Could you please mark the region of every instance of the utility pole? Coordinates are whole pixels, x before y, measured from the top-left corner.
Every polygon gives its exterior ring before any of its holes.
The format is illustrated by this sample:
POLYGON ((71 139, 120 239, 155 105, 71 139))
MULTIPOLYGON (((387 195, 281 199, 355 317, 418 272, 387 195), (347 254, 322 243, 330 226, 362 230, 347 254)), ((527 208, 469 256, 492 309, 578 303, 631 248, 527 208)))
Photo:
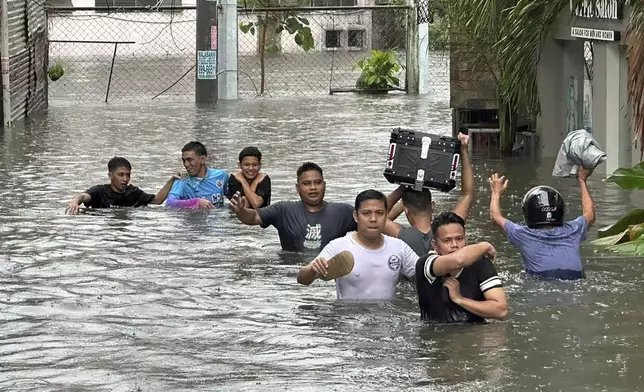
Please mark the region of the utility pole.
POLYGON ((196 62, 197 60, 195 87, 195 102, 202 104, 213 104, 217 102, 218 96, 217 71, 217 50, 218 46, 217 41, 218 34, 217 17, 218 15, 217 2, 212 0, 197 0, 196 13, 196 62))
POLYGON ((234 100, 238 99, 238 21, 237 0, 220 0, 222 6, 218 26, 221 33, 219 39, 219 66, 218 70, 219 76, 219 94, 218 98, 221 100, 234 100))

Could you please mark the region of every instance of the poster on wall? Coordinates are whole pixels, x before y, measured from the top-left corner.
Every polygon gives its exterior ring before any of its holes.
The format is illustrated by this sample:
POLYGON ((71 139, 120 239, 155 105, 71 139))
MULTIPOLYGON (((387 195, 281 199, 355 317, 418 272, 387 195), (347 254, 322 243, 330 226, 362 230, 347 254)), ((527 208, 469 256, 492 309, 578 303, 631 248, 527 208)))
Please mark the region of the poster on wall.
POLYGON ((205 51, 198 51, 198 55, 197 62, 198 73, 197 78, 200 80, 211 80, 216 79, 217 51, 215 50, 207 50, 205 51))

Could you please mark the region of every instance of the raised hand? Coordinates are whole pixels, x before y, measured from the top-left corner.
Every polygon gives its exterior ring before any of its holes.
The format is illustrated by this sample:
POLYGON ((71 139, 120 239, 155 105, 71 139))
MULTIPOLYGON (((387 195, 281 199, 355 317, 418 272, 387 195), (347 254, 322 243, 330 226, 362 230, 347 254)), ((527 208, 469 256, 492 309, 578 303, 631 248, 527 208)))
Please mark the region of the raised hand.
POLYGON ((488 182, 489 182, 492 193, 502 194, 507 188, 508 186, 508 180, 504 177, 506 176, 499 176, 499 173, 495 173, 489 178, 488 182))

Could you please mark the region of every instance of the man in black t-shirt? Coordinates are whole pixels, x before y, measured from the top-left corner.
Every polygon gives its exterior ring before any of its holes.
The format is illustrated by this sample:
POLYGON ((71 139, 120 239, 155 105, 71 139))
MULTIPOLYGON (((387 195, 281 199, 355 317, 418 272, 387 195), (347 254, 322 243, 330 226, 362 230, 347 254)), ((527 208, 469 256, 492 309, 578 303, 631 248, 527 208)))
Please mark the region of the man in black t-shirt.
POLYGON ((137 187, 129 184, 131 173, 131 165, 127 159, 120 157, 113 157, 108 163, 108 176, 110 180, 110 184, 98 185, 92 187, 84 192, 74 196, 68 204, 66 212, 69 214, 77 214, 80 208, 80 204, 85 204, 86 207, 91 208, 132 207, 136 207, 145 206, 149 204, 162 204, 167 197, 177 176, 172 176, 160 191, 156 195, 146 193, 137 187))
POLYGON ((470 245, 466 244, 464 220, 453 212, 443 212, 433 220, 431 229, 435 251, 420 258, 416 265, 416 281, 421 317, 425 321, 437 323, 466 322, 485 322, 485 319, 504 319, 508 313, 507 300, 501 281, 492 262, 496 256, 496 251, 492 245, 487 242, 470 245))
POLYGON ((259 208, 268 206, 270 204, 271 192, 271 180, 267 174, 260 172, 262 153, 255 147, 246 147, 239 153, 239 170, 232 173, 228 181, 228 186, 226 190, 226 195, 229 200, 234 194, 238 192, 246 198, 247 207, 252 208, 259 208))
POLYGON ((344 236, 351 231, 355 231, 357 226, 353 216, 354 206, 344 203, 331 203, 324 201, 325 191, 325 183, 322 170, 316 163, 306 162, 297 171, 297 188, 301 201, 281 201, 259 209, 248 208, 244 197, 239 192, 232 196, 230 206, 240 221, 248 225, 258 225, 264 228, 272 225, 277 229, 282 249, 287 251, 320 250, 332 240, 344 236))

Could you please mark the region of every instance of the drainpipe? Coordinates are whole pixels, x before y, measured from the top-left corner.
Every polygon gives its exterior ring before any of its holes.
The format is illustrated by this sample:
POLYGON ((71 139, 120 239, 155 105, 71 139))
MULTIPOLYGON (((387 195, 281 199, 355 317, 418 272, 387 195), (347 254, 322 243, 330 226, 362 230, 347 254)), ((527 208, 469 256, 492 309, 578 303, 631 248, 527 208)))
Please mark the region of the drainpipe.
POLYGON ((11 97, 10 74, 9 34, 8 13, 8 0, 0 0, 0 54, 2 77, 3 122, 3 126, 11 126, 12 122, 11 115, 11 97))

